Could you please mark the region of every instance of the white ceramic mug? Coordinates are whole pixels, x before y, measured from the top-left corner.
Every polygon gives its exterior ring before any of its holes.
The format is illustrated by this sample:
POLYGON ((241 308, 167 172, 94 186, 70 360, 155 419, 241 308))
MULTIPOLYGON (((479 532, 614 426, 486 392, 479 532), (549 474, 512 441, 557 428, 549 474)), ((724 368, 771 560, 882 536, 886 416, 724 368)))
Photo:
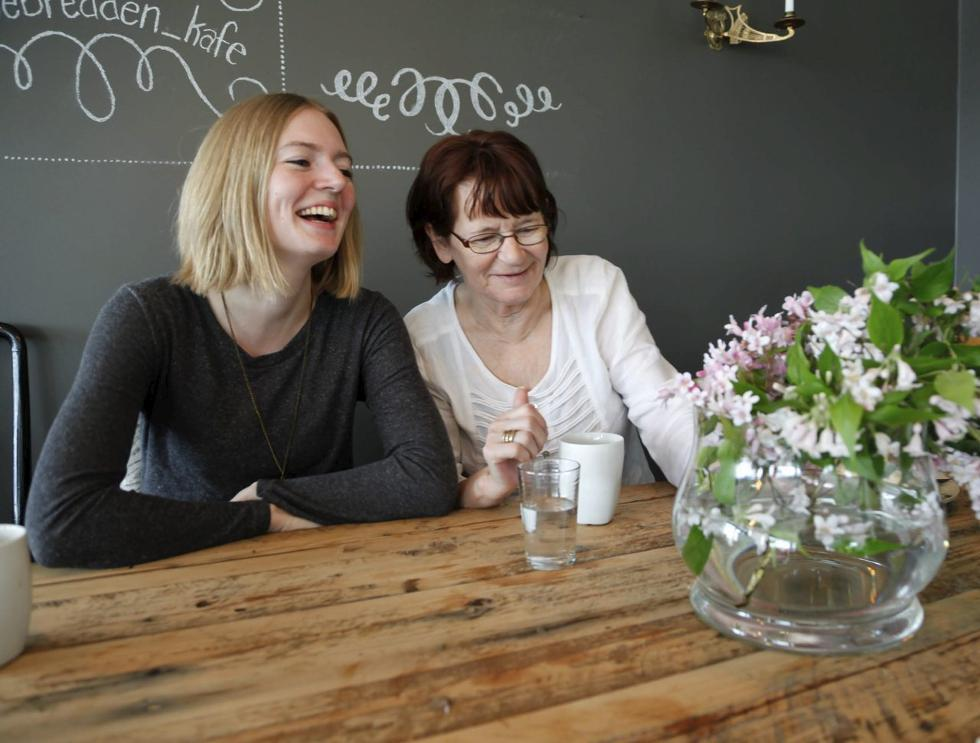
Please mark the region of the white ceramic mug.
POLYGON ((9 524, 0 524, 0 667, 19 655, 23 650, 27 641, 32 603, 31 569, 26 531, 23 527, 9 524))
POLYGON ((624 460, 624 437, 614 433, 588 432, 568 434, 561 439, 559 457, 577 461, 581 464, 577 523, 582 524, 601 525, 611 521, 618 501, 624 460))

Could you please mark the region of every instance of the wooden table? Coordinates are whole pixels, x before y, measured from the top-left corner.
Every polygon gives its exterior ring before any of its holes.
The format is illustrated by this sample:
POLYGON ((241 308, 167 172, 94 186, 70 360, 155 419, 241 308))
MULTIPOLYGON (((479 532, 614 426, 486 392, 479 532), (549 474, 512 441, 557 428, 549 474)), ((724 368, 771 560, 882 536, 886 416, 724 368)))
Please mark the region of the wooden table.
POLYGON ((534 572, 525 567, 516 503, 485 511, 461 511, 444 518, 325 528, 264 537, 121 571, 36 570, 30 649, 0 671, 0 740, 147 739, 300 739, 385 740, 439 735, 470 740, 642 740, 709 736, 716 740, 973 740, 980 732, 980 535, 966 499, 960 497, 951 515, 951 550, 942 571, 924 594, 925 625, 909 643, 880 655, 819 658, 759 650, 720 636, 695 618, 687 599, 690 577, 674 548, 670 527, 672 490, 664 485, 626 488, 614 522, 606 527, 579 527, 579 564, 558 572, 534 572))

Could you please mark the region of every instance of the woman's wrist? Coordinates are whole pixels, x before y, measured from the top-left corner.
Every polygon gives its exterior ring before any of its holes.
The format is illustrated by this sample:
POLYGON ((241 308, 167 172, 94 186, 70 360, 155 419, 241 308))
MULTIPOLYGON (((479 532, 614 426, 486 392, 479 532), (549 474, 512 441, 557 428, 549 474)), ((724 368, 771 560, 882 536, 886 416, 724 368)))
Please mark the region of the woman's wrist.
POLYGON ((268 529, 269 532, 279 532, 296 530, 300 529, 317 528, 319 524, 291 514, 275 505, 270 503, 270 521, 268 529))
POLYGON ((488 466, 471 475, 463 482, 460 503, 461 507, 468 508, 482 508, 489 507, 499 504, 513 489, 502 484, 494 477, 488 466))

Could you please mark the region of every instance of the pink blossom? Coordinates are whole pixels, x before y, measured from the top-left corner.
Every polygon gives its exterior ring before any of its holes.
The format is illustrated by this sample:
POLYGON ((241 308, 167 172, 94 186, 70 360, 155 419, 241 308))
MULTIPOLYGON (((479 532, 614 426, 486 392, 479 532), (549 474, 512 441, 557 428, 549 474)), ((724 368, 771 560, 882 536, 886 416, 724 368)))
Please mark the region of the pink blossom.
POLYGON ((880 455, 886 459, 895 459, 899 456, 900 450, 900 443, 891 439, 888 435, 882 432, 878 432, 874 434, 875 445, 877 450, 880 455))
POLYGON ((903 451, 913 457, 925 456, 927 452, 924 447, 922 437, 922 423, 914 423, 912 429, 912 433, 907 444, 903 447, 903 451))
POLYGON ((944 308, 944 314, 951 315, 955 315, 964 310, 966 305, 962 302, 948 296, 941 296, 933 301, 934 306, 940 306, 944 308))
POLYGON ((801 320, 807 320, 810 314, 810 309, 813 305, 814 299, 809 291, 803 291, 801 294, 788 296, 783 303, 782 307, 788 314, 801 320))
POLYGON ((871 278, 871 284, 870 288, 873 294, 881 301, 887 303, 891 301, 894 292, 899 286, 896 282, 891 282, 885 274, 881 272, 876 272, 871 278))

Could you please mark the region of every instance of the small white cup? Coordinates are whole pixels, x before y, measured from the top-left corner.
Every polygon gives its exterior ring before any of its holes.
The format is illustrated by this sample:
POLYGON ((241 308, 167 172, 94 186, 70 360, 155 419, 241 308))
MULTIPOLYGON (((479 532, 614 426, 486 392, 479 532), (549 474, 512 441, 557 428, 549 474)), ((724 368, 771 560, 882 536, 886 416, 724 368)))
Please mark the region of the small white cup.
POLYGON ((32 602, 31 570, 26 531, 23 527, 9 524, 0 524, 0 667, 19 655, 25 647, 28 635, 32 602))
POLYGON ((611 521, 618 501, 624 460, 624 438, 616 433, 588 432, 568 434, 561 439, 559 457, 577 461, 581 464, 577 523, 582 524, 601 525, 611 521))

